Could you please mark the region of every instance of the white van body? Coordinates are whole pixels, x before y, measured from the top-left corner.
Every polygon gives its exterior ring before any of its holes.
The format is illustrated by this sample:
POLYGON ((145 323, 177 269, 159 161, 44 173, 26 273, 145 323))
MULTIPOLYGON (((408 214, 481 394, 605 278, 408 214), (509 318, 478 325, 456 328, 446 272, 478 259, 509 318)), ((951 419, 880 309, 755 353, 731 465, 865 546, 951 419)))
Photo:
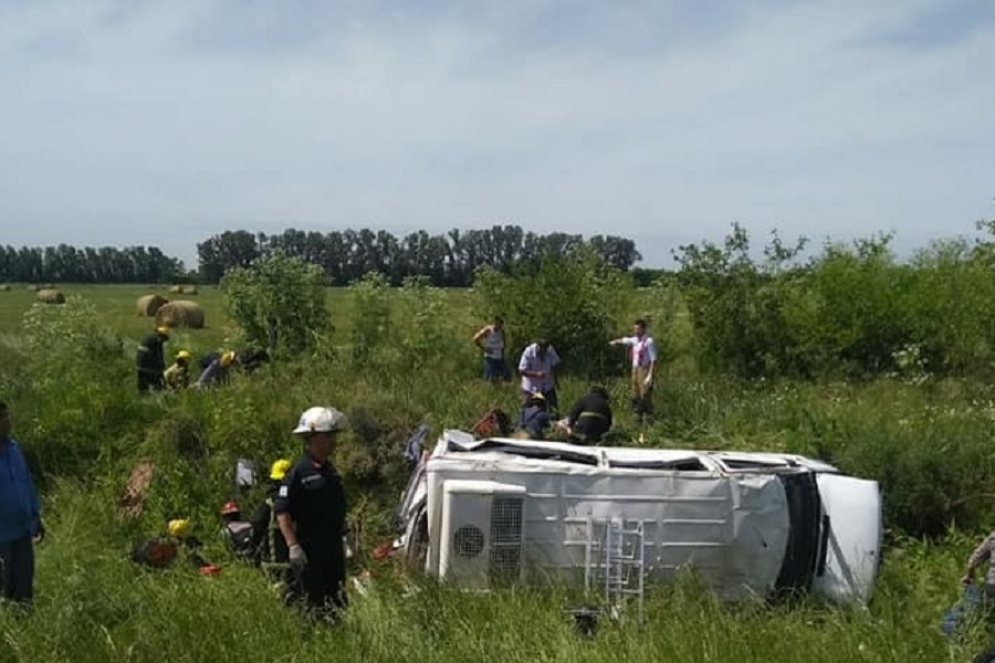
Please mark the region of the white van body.
POLYGON ((576 581, 590 564, 590 542, 611 518, 642 525, 645 581, 668 581, 683 567, 690 567, 723 598, 765 597, 781 591, 806 591, 841 602, 866 603, 872 596, 882 546, 882 502, 877 482, 846 476, 830 465, 798 455, 592 446, 502 438, 478 439, 468 433, 448 429, 415 468, 397 514, 400 536, 394 547, 424 573, 468 588, 487 589, 496 579, 532 582, 548 579, 576 581))

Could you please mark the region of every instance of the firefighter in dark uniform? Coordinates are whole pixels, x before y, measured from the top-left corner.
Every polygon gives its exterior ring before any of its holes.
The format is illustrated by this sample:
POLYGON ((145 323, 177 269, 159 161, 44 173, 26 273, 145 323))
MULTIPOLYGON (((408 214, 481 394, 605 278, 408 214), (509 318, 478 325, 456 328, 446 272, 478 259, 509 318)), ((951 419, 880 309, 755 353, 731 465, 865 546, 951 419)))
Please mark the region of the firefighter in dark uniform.
POLYGON ((303 602, 307 612, 316 617, 334 620, 341 609, 346 607, 346 558, 344 541, 347 506, 342 480, 328 459, 334 449, 337 434, 345 426, 345 416, 333 407, 312 407, 303 413, 293 434, 303 437, 305 452, 284 477, 272 508, 288 548, 288 557, 294 576, 292 594, 295 602, 303 602))
POLYGON ((165 388, 164 372, 166 368, 163 345, 169 339, 168 328, 159 326, 154 332, 143 337, 140 342, 136 354, 137 387, 140 394, 151 390, 161 390, 165 388))
POLYGON ((273 583, 274 590, 286 601, 292 600, 289 591, 292 585, 288 549, 273 509, 274 502, 277 498, 282 481, 292 466, 291 460, 279 459, 272 464, 269 477, 270 483, 265 500, 257 508, 251 520, 253 534, 250 546, 262 569, 273 583))
POLYGON ((567 415, 567 425, 570 432, 569 439, 574 442, 585 443, 599 442, 612 426, 613 419, 609 395, 605 388, 598 385, 590 387, 589 392, 576 401, 567 415))

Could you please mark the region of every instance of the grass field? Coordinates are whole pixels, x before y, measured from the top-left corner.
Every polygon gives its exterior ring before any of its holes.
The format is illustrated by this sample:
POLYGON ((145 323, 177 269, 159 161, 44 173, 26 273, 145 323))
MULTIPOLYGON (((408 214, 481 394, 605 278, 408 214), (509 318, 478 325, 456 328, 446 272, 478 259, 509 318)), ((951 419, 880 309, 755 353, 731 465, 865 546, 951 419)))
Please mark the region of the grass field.
MULTIPOLYGON (((959 597, 958 577, 989 513, 986 480, 995 474, 990 448, 995 398, 989 385, 966 380, 879 379, 862 384, 835 382, 745 384, 695 373, 686 351, 690 333, 683 321, 659 325, 676 338, 658 395, 656 420, 646 432, 647 444, 712 448, 779 449, 827 457, 848 471, 880 480, 886 492, 890 541, 875 599, 866 611, 807 603, 790 607, 726 606, 688 583, 653 590, 645 625, 607 623, 591 640, 575 634, 563 610, 576 602, 563 592, 511 591, 475 597, 425 585, 413 595, 398 572, 367 557, 371 547, 390 534, 383 526, 402 473, 398 446, 412 426, 427 420, 434 429, 465 425, 494 403, 515 411, 515 386, 482 385, 469 336, 483 321, 472 318, 472 293, 446 292, 442 335, 424 339, 431 356, 413 367, 414 358, 380 349, 383 359, 360 368, 341 356, 275 366, 226 390, 140 399, 132 391, 131 352, 152 321, 135 315, 135 299, 151 290, 142 287, 65 285, 60 289, 94 303, 97 318, 85 333, 125 339, 115 352, 101 354, 77 340, 59 344, 60 325, 44 342, 29 339, 21 323, 35 296, 22 288, 0 293, 0 397, 12 402, 16 436, 29 451, 42 479, 48 539, 38 550, 36 612, 24 619, 0 610, 0 661, 465 661, 469 659, 529 661, 964 661, 988 641, 983 626, 970 627, 961 642, 947 643, 938 630, 943 611, 959 597), (362 533, 352 574, 367 570, 374 576, 368 596, 354 591, 349 617, 339 628, 311 631, 277 603, 258 574, 229 558, 217 535, 217 506, 230 495, 229 473, 233 459, 244 454, 263 462, 297 452, 288 431, 300 410, 316 402, 334 402, 360 424, 343 441, 336 460, 346 474, 354 518, 362 533), (189 514, 207 545, 207 556, 225 567, 218 577, 201 577, 191 568, 148 573, 127 561, 128 545, 136 537, 158 532, 166 517, 189 514), (139 521, 123 521, 114 509, 129 467, 146 456, 162 468, 139 521), (909 534, 922 529, 943 535, 928 541, 909 534), (45 347, 45 356, 33 356, 31 347, 45 347)), ((204 287, 195 298, 207 312, 207 329, 176 332, 169 347, 202 351, 224 347, 232 331, 218 290, 204 287)), ((335 288, 328 298, 340 350, 349 346, 356 309, 352 293, 335 288)), ((387 341, 420 339, 415 321, 394 320, 387 341)), ((567 378, 560 399, 567 403, 586 387, 582 380, 567 378)), ((635 437, 633 420, 619 405, 622 434, 635 437)), ((625 382, 614 378, 608 385, 624 404, 625 382)), ((631 315, 653 309, 655 302, 643 298, 631 315)), ((618 320, 619 333, 628 329, 629 314, 618 320)))

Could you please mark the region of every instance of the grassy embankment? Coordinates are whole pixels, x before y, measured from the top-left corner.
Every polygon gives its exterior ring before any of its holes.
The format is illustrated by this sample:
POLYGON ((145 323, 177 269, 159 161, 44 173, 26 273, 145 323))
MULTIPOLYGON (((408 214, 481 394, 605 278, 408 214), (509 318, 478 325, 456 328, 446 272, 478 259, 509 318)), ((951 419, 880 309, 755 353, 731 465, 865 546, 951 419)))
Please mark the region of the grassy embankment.
MULTIPOLYGON (((479 383, 473 349, 464 344, 419 370, 405 370, 411 359, 395 355, 364 372, 346 361, 353 311, 350 292, 335 290, 330 298, 339 353, 305 364, 276 366, 227 390, 139 400, 133 393, 131 362, 134 341, 151 323, 134 315, 134 300, 145 288, 64 286, 64 293, 86 297, 97 308, 95 321, 52 321, 46 332, 20 326, 33 295, 25 291, 0 292, 0 394, 12 402, 16 431, 43 477, 49 539, 38 551, 37 610, 25 621, 0 612, 0 661, 151 661, 492 660, 840 661, 962 661, 986 641, 980 628, 969 631, 966 642, 951 649, 936 630, 944 609, 958 597, 957 578, 975 539, 955 532, 939 543, 916 542, 903 536, 921 522, 926 531, 947 526, 950 513, 973 517, 972 504, 989 499, 983 479, 993 475, 990 451, 993 395, 986 385, 964 380, 923 381, 883 378, 864 384, 789 382, 749 386, 697 375, 686 355, 691 332, 680 325, 667 325, 673 341, 658 398, 659 416, 646 442, 706 448, 783 449, 827 457, 855 474, 877 478, 885 485, 892 538, 876 597, 868 612, 809 604, 773 610, 720 606, 687 586, 663 591, 648 601, 648 627, 607 627, 592 642, 576 637, 561 610, 569 604, 564 596, 525 592, 479 597, 429 589, 407 599, 390 570, 364 557, 384 535, 385 509, 403 475, 399 446, 406 432, 425 418, 434 427, 467 425, 492 403, 514 410, 514 387, 494 389, 479 383), (260 576, 227 558, 216 532, 216 507, 231 494, 231 463, 242 454, 264 463, 297 450, 287 432, 300 410, 315 402, 330 402, 350 412, 358 427, 344 440, 337 459, 348 477, 362 553, 353 571, 369 567, 375 579, 371 597, 353 596, 354 609, 341 629, 308 634, 268 593, 260 576), (206 579, 185 568, 150 574, 134 567, 124 558, 132 538, 157 532, 166 517, 192 516, 212 558, 226 567, 220 576, 206 579), (142 518, 125 523, 114 510, 129 468, 139 458, 153 458, 160 468, 142 518), (103 355, 88 344, 96 336, 103 355)), ((196 298, 207 311, 208 330, 178 332, 169 347, 202 351, 220 347, 228 334, 219 293, 207 287, 196 298)), ((439 322, 446 338, 462 343, 476 327, 467 293, 446 293, 449 315, 439 322)), ((561 398, 566 403, 583 391, 583 381, 565 380, 561 398)), ((394 320, 391 334, 414 336, 421 333, 404 320, 394 320)), ((620 427, 635 433, 622 404, 620 427)), ((625 384, 613 380, 610 388, 621 398, 625 384)))

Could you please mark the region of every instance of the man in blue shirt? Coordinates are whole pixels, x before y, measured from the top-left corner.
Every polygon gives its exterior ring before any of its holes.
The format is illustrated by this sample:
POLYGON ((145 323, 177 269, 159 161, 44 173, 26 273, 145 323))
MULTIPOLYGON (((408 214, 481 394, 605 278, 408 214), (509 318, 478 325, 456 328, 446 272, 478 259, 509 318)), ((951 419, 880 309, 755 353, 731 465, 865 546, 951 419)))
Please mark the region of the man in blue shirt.
POLYGON ((39 503, 25 459, 20 447, 10 436, 11 424, 8 407, 0 400, 0 567, 0 597, 30 608, 33 600, 34 546, 44 538, 44 528, 40 518, 39 503))

